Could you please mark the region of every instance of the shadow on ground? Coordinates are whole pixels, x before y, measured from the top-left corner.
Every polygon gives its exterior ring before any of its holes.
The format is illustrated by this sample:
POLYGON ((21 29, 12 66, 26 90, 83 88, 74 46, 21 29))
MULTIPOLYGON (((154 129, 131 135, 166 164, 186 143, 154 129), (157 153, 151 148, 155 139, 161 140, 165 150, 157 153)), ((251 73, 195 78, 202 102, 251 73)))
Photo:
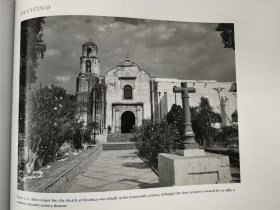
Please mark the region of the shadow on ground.
POLYGON ((138 162, 134 163, 136 162, 126 162, 128 163, 124 163, 123 166, 126 167, 140 169, 144 169, 148 168, 144 162, 140 163, 138 162))
POLYGON ((140 188, 140 189, 147 188, 155 188, 159 186, 158 183, 151 183, 139 181, 138 179, 123 179, 118 181, 128 181, 133 183, 137 183, 140 188))

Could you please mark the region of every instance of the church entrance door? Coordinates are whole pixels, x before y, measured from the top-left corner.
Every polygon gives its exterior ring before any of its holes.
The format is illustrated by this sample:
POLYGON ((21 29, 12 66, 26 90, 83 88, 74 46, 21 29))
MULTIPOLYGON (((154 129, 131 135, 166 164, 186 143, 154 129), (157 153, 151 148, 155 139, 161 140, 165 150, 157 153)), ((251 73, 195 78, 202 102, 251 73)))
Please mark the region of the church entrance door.
POLYGON ((123 113, 121 117, 121 132, 124 133, 131 133, 131 131, 133 127, 135 124, 135 117, 134 113, 130 111, 127 111, 123 113))

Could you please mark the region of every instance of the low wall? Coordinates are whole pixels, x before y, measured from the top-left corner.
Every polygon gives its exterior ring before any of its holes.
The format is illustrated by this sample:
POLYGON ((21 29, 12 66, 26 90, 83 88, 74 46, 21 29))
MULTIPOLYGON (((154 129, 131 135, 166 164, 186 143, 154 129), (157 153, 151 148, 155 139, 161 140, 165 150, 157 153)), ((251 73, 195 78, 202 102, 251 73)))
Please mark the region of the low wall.
POLYGON ((101 144, 97 144, 94 148, 90 149, 89 149, 81 154, 76 158, 67 162, 61 166, 52 166, 51 170, 41 179, 31 183, 26 186, 24 190, 27 191, 37 192, 52 193, 56 193, 60 191, 62 189, 78 175, 89 166, 90 162, 94 160, 98 157, 100 153, 103 149, 103 145, 101 144))
POLYGON ((102 143, 107 141, 107 135, 109 134, 96 134, 96 138, 95 136, 97 142, 102 143))

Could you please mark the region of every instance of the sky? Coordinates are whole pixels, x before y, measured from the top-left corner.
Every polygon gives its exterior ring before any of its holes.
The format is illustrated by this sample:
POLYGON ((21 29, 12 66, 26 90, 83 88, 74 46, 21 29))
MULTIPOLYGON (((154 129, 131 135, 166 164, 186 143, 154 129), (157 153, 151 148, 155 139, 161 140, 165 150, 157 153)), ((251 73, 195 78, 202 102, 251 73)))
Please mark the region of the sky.
POLYGON ((86 42, 90 39, 97 44, 99 51, 98 55, 101 67, 101 71, 100 76, 104 76, 106 72, 114 68, 120 63, 125 60, 127 56, 142 69, 149 73, 151 77, 171 78, 195 80, 206 80, 229 81, 233 82, 236 80, 235 69, 235 53, 233 49, 223 48, 222 40, 219 33, 215 31, 217 24, 207 23, 197 23, 177 22, 153 20, 135 19, 115 17, 79 16, 54 16, 52 17, 46 17, 43 27, 43 39, 47 48, 44 58, 39 60, 39 66, 37 69, 37 80, 35 85, 48 85, 53 84, 64 88, 70 93, 75 94, 76 78, 80 72, 80 59, 82 51, 82 44, 86 42))

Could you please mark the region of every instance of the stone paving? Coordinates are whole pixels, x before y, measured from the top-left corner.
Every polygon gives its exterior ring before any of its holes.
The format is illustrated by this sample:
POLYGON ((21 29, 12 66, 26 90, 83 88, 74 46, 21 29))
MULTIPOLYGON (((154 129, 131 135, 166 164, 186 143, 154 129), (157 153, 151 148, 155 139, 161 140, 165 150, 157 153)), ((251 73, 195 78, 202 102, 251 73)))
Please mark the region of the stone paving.
POLYGON ((156 174, 137 156, 137 150, 111 150, 109 151, 102 151, 99 157, 94 161, 90 165, 87 169, 75 178, 75 180, 68 184, 61 192, 69 193, 76 192, 91 192, 106 191, 125 190, 136 189, 149 188, 153 188, 158 187, 158 178, 156 174))

